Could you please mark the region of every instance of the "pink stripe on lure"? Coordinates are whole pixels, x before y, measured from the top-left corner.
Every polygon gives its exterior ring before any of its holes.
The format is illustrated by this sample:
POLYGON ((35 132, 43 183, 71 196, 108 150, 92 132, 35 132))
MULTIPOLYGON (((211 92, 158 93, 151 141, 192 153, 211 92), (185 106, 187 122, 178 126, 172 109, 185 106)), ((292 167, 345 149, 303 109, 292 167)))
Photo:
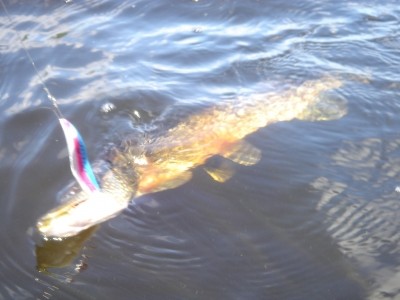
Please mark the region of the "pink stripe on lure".
POLYGON ((99 185, 95 177, 86 153, 86 148, 82 138, 76 128, 67 120, 61 117, 59 120, 63 130, 66 139, 69 155, 71 171, 83 190, 89 193, 100 190, 99 185))

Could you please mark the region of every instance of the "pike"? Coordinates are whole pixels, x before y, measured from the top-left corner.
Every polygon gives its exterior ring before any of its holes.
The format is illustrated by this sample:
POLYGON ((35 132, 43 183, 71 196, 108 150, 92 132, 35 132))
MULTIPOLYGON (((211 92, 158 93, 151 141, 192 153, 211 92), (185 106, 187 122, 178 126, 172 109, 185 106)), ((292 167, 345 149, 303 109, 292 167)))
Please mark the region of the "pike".
POLYGON ((216 181, 224 182, 234 174, 230 164, 223 164, 218 168, 207 166, 208 159, 217 155, 239 164, 249 166, 256 164, 261 156, 260 150, 243 140, 248 135, 272 123, 297 119, 313 121, 337 119, 346 114, 346 106, 343 101, 329 99, 322 94, 326 91, 339 88, 342 84, 341 80, 333 77, 325 77, 320 79, 307 81, 297 87, 289 88, 279 93, 261 93, 250 95, 246 98, 242 96, 232 101, 216 105, 190 117, 165 132, 160 133, 140 145, 128 139, 112 151, 111 158, 101 159, 94 163, 101 189, 82 190, 76 181, 68 188, 63 196, 63 203, 39 219, 37 223, 37 229, 46 238, 64 238, 73 236, 86 229, 114 217, 127 207, 132 199, 147 194, 178 187, 191 179, 193 169, 202 165, 207 173, 216 181))

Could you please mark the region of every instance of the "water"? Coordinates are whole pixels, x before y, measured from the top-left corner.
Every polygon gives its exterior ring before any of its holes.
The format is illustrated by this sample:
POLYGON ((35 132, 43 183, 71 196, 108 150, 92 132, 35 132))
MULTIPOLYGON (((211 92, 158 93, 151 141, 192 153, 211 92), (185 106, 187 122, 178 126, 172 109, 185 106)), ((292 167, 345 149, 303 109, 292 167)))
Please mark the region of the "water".
POLYGON ((395 190, 400 184, 400 120, 399 116, 400 10, 397 1, 310 1, 175 1, 108 1, 98 0, 79 2, 6 0, 13 22, 0 9, 0 80, 0 217, 2 221, 0 232, 0 299, 180 299, 396 299, 400 297, 398 283, 400 276, 400 194, 395 190), (139 198, 121 215, 102 225, 85 240, 71 242, 71 248, 58 249, 50 252, 79 250, 64 267, 38 273, 35 240, 29 231, 40 216, 58 204, 57 195, 71 179, 64 138, 39 81, 21 47, 21 37, 33 57, 40 74, 57 99, 64 115, 80 129, 93 159, 108 144, 129 133, 143 131, 156 119, 159 125, 180 119, 199 109, 253 90, 264 84, 277 88, 328 75, 340 76, 345 84, 336 94, 348 103, 348 115, 338 120, 323 122, 292 121, 274 124, 245 138, 262 151, 262 160, 253 167, 235 166, 236 175, 224 184, 216 183, 200 169, 196 169, 192 181, 179 188, 139 198))

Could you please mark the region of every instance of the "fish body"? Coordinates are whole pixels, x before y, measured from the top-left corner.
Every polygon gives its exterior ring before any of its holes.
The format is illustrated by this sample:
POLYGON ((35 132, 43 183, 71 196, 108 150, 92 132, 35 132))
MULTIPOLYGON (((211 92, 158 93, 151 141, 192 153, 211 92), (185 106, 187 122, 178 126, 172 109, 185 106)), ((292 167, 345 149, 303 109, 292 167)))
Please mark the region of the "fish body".
MULTIPOLYGON (((325 78, 318 80, 308 81, 297 87, 288 89, 280 93, 262 93, 236 99, 207 109, 200 113, 189 117, 177 125, 151 139, 146 143, 139 146, 126 140, 123 147, 115 148, 110 161, 100 161, 99 175, 101 190, 89 193, 73 187, 66 193, 65 202, 41 218, 36 225, 43 236, 62 238, 72 236, 87 228, 109 219, 121 212, 133 198, 146 194, 177 187, 190 180, 194 168, 205 164, 210 157, 219 155, 239 164, 250 165, 257 163, 261 155, 259 150, 242 139, 261 128, 273 123, 295 119, 318 120, 339 118, 347 112, 343 103, 330 102, 321 95, 324 91, 339 88, 343 82, 335 78, 325 78)), ((205 166, 205 170, 216 180, 222 182, 230 178, 233 173, 228 163, 216 168, 205 166)))

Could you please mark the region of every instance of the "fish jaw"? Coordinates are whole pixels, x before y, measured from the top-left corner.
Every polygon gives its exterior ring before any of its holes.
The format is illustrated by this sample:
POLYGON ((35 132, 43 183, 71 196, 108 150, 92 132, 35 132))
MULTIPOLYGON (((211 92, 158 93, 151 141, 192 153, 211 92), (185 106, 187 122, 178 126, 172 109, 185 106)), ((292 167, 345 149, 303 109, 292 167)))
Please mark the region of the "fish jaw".
POLYGON ((100 170, 103 175, 100 180, 101 188, 99 191, 88 192, 80 189, 76 182, 69 186, 61 196, 62 204, 52 210, 39 219, 36 226, 41 235, 45 238, 64 238, 73 236, 88 228, 101 223, 114 217, 127 207, 131 199, 135 196, 136 190, 136 178, 134 173, 125 173, 126 169, 120 165, 110 168, 105 164, 106 171, 100 170))
POLYGON ((97 224, 101 223, 114 217, 128 206, 128 201, 115 201, 113 195, 99 191, 96 191, 86 195, 81 195, 87 193, 82 191, 77 197, 49 212, 40 219, 37 224, 37 228, 44 238, 64 238, 76 235, 82 231, 97 224))

